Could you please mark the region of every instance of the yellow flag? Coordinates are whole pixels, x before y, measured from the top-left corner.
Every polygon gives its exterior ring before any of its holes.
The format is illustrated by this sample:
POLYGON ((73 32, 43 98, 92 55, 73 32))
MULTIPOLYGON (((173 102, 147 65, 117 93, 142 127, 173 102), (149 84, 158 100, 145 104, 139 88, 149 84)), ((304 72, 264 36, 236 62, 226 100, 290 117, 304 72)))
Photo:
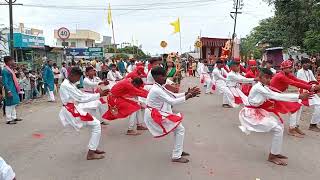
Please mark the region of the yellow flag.
POLYGON ((112 21, 111 7, 109 2, 108 13, 108 24, 111 25, 112 21))
POLYGON ((176 33, 180 32, 180 21, 178 17, 177 21, 175 21, 169 24, 172 25, 174 28, 174 32, 172 33, 176 33))

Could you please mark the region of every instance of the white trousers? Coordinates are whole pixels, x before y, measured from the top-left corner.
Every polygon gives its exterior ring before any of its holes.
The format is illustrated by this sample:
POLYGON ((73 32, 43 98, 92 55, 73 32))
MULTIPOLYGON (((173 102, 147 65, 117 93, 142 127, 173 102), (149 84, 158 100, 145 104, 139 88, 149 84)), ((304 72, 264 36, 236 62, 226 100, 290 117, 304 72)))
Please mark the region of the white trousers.
POLYGON ((15 119, 17 119, 16 109, 16 105, 12 105, 14 106, 5 106, 6 118, 7 122, 12 121, 15 119))
POLYGON ((95 118, 94 119, 93 121, 86 122, 85 125, 89 127, 91 130, 91 137, 89 141, 88 149, 93 151, 97 150, 97 149, 99 145, 101 134, 101 128, 100 121, 95 118))
MULTIPOLYGON (((297 127, 300 121, 302 112, 303 111, 303 107, 301 107, 298 111, 290 115, 289 124, 290 124, 290 128, 294 128, 297 127)), ((315 105, 311 107, 315 108, 314 109, 314 110, 311 120, 310 124, 318 124, 320 121, 320 105, 315 105)))
POLYGON ((144 110, 139 110, 135 112, 129 116, 129 123, 128 130, 134 130, 135 126, 137 125, 141 125, 143 120, 142 119, 144 112, 144 110))
POLYGON ((54 92, 49 90, 49 88, 47 92, 48 92, 48 101, 52 102, 55 101, 54 92))
POLYGON ((273 135, 271 147, 271 154, 277 155, 281 154, 283 139, 284 128, 282 124, 280 126, 280 124, 276 126, 270 131, 274 134, 273 135))
POLYGON ((223 105, 228 104, 229 104, 229 102, 228 97, 226 93, 223 93, 223 105))
POLYGON ((177 159, 181 158, 181 157, 183 150, 184 137, 185 133, 185 129, 181 123, 174 131, 174 147, 172 155, 172 159, 177 159))
POLYGON ((211 79, 207 78, 206 77, 204 85, 205 83, 206 87, 205 93, 207 93, 207 94, 211 92, 212 90, 213 83, 212 83, 211 79))

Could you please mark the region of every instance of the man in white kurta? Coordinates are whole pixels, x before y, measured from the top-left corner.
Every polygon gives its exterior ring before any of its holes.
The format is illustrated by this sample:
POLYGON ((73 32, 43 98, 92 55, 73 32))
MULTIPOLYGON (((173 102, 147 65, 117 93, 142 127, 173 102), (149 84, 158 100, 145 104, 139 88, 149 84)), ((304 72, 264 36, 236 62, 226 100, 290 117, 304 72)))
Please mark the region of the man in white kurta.
POLYGON ((213 71, 212 74, 213 79, 215 79, 215 83, 219 93, 222 94, 223 94, 223 107, 227 107, 226 108, 230 107, 229 103, 228 102, 232 101, 232 99, 228 99, 228 97, 232 97, 233 96, 228 96, 227 93, 231 94, 230 89, 227 87, 226 82, 226 78, 228 73, 226 71, 223 67, 224 67, 223 61, 219 60, 217 61, 216 62, 216 66, 213 71))
MULTIPOLYGON (((307 105, 313 107, 314 109, 314 111, 311 120, 309 130, 317 132, 320 132, 320 128, 317 126, 320 122, 320 100, 319 96, 315 94, 310 100, 309 98, 307 105)), ((309 68, 310 68, 310 60, 305 58, 301 60, 302 66, 302 67, 297 73, 297 78, 307 82, 310 83, 314 83, 318 84, 318 83, 313 73, 309 68)), ((293 125, 297 126, 300 123, 296 121, 298 121, 300 120, 302 111, 302 107, 301 107, 297 114, 296 120, 293 125)), ((300 92, 306 92, 306 90, 302 90, 301 88, 300 92)))
POLYGON ((82 72, 79 68, 75 67, 70 72, 69 78, 64 80, 60 87, 60 96, 63 106, 61 109, 59 116, 62 123, 65 126, 69 125, 73 127, 78 131, 83 127, 89 127, 91 130, 91 136, 88 147, 89 150, 87 156, 88 160, 100 159, 104 158, 104 152, 97 149, 99 144, 101 134, 101 130, 100 121, 90 114, 83 109, 87 108, 91 108, 95 107, 97 108, 100 97, 104 93, 96 93, 94 94, 84 93, 78 89, 77 90, 76 84, 80 79, 82 72))
POLYGON ((212 93, 212 89, 213 83, 212 79, 209 73, 209 70, 207 65, 208 65, 207 61, 205 60, 203 64, 200 68, 199 70, 201 83, 206 87, 205 93, 207 94, 212 93))
POLYGON ((182 115, 179 113, 173 115, 172 106, 183 103, 188 99, 194 97, 200 93, 200 90, 197 88, 192 88, 186 93, 175 94, 171 92, 164 87, 166 80, 166 70, 160 67, 156 67, 151 71, 154 78, 156 82, 152 87, 149 92, 146 102, 147 106, 144 117, 146 125, 152 135, 157 138, 163 137, 167 135, 171 132, 173 132, 175 137, 174 148, 172 154, 172 162, 186 163, 190 161, 182 156, 188 156, 188 153, 183 152, 183 145, 184 139, 185 129, 181 123, 182 119, 182 115))
POLYGON ((239 84, 252 84, 256 81, 255 80, 254 78, 247 78, 243 76, 239 73, 240 69, 239 65, 241 64, 239 63, 234 61, 230 63, 230 67, 231 71, 228 74, 226 80, 227 87, 231 90, 226 92, 227 97, 228 95, 229 105, 232 107, 238 107, 240 103, 241 104, 247 105, 248 103, 247 97, 241 90, 241 85, 239 84), (230 95, 229 91, 230 92, 232 93, 230 95))
POLYGON ((241 124, 242 125, 238 127, 246 134, 250 134, 250 132, 273 132, 273 137, 271 147, 271 149, 268 160, 278 165, 287 165, 287 163, 283 160, 288 158, 281 155, 282 144, 283 140, 283 135, 284 129, 283 122, 276 109, 272 109, 274 104, 272 104, 273 102, 268 100, 273 100, 294 102, 298 102, 300 97, 308 98, 307 94, 302 95, 294 94, 281 94, 273 91, 269 89, 268 85, 273 74, 271 71, 264 68, 262 69, 259 77, 260 81, 252 87, 248 97, 248 105, 242 109, 239 113, 239 119, 241 124), (266 105, 269 103, 271 105, 266 105))
POLYGON ((119 81, 123 79, 123 77, 120 73, 120 72, 116 70, 116 66, 115 64, 111 64, 110 66, 111 70, 108 72, 107 76, 107 80, 108 80, 110 84, 109 85, 110 89, 119 81))
MULTIPOLYGON (((98 77, 96 76, 96 72, 94 68, 90 66, 91 67, 86 67, 86 77, 84 78, 82 91, 86 92, 87 93, 94 94, 99 87, 100 86, 106 87, 106 89, 111 89, 106 85, 108 85, 108 81, 103 81, 98 77)), ((100 121, 102 125, 108 125, 108 123, 102 119, 102 115, 108 110, 108 106, 106 102, 106 105, 99 101, 98 104, 99 104, 97 108, 88 109, 84 109, 91 114, 95 115, 96 118, 100 121)))

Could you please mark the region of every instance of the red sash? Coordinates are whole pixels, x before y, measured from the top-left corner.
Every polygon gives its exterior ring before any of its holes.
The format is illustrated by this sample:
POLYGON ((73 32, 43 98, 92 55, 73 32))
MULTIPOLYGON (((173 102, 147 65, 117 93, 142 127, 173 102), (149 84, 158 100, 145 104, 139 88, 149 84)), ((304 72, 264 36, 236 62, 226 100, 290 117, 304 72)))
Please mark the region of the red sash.
MULTIPOLYGON (((275 114, 279 119, 282 124, 284 124, 284 120, 281 118, 280 114, 281 112, 277 109, 275 107, 276 101, 267 100, 267 101, 262 104, 262 105, 258 107, 252 106, 246 106, 247 108, 256 109, 263 109, 269 112, 271 112, 275 114)), ((262 117, 263 115, 258 111, 256 111, 257 114, 255 115, 262 117)))
POLYGON ((81 120, 82 121, 92 121, 95 119, 88 113, 87 112, 85 116, 80 114, 77 110, 74 104, 75 103, 68 103, 65 105, 63 105, 69 113, 70 112, 73 116, 73 117, 77 118, 78 116, 81 120))
POLYGON ((243 104, 243 102, 240 96, 238 97, 234 96, 235 102, 235 104, 239 104, 237 105, 243 104))
POLYGON ((182 115, 181 117, 173 114, 168 114, 168 116, 164 116, 160 114, 159 110, 158 110, 154 108, 150 108, 149 106, 149 108, 151 111, 151 116, 155 123, 156 122, 162 129, 164 134, 167 134, 168 133, 164 127, 162 123, 163 119, 163 117, 164 117, 169 120, 175 123, 179 122, 183 119, 182 115))

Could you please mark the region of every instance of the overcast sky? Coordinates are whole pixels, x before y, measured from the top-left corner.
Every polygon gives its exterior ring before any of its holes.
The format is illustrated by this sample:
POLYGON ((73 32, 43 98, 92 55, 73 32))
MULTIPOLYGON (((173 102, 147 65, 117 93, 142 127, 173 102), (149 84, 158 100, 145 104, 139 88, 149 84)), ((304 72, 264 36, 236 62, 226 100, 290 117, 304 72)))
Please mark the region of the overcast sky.
MULTIPOLYGON (((108 1, 111 3, 114 24, 115 30, 115 38, 117 43, 125 42, 132 42, 132 37, 137 40, 139 45, 142 44, 143 49, 152 54, 164 52, 160 47, 160 41, 164 40, 168 42, 167 52, 175 51, 179 51, 179 34, 172 34, 173 28, 169 24, 174 21, 179 17, 181 22, 182 46, 182 50, 186 51, 193 47, 194 42, 201 32, 202 37, 206 37, 229 38, 233 30, 233 21, 230 15, 230 11, 233 11, 233 0, 180 0, 176 1, 172 0, 113 0, 107 1, 97 0, 17 0, 17 3, 22 3, 26 5, 80 6, 97 8, 99 10, 84 10, 53 8, 42 8, 26 6, 14 6, 14 24, 18 25, 19 21, 25 23, 25 27, 31 27, 43 29, 47 45, 54 45, 53 30, 63 26, 68 27, 71 31, 75 29, 88 29, 96 31, 103 35, 111 36, 112 32, 107 23, 107 11, 99 8, 107 8, 108 1), (129 10, 138 8, 150 9, 152 10, 129 10), (136 4, 142 4, 141 6, 132 6, 136 4), (178 3, 180 2, 191 2, 189 3, 178 3), (156 3, 169 3, 167 4, 158 4, 156 3), (143 4, 153 4, 147 6, 143 4)), ((262 19, 273 16, 274 12, 272 7, 270 7, 261 0, 244 0, 243 14, 239 15, 237 30, 238 37, 243 37, 249 33, 258 23, 262 19)), ((0 24, 8 25, 8 6, 0 6, 0 24)), ((0 0, 1 4, 5 0, 0 0)))

